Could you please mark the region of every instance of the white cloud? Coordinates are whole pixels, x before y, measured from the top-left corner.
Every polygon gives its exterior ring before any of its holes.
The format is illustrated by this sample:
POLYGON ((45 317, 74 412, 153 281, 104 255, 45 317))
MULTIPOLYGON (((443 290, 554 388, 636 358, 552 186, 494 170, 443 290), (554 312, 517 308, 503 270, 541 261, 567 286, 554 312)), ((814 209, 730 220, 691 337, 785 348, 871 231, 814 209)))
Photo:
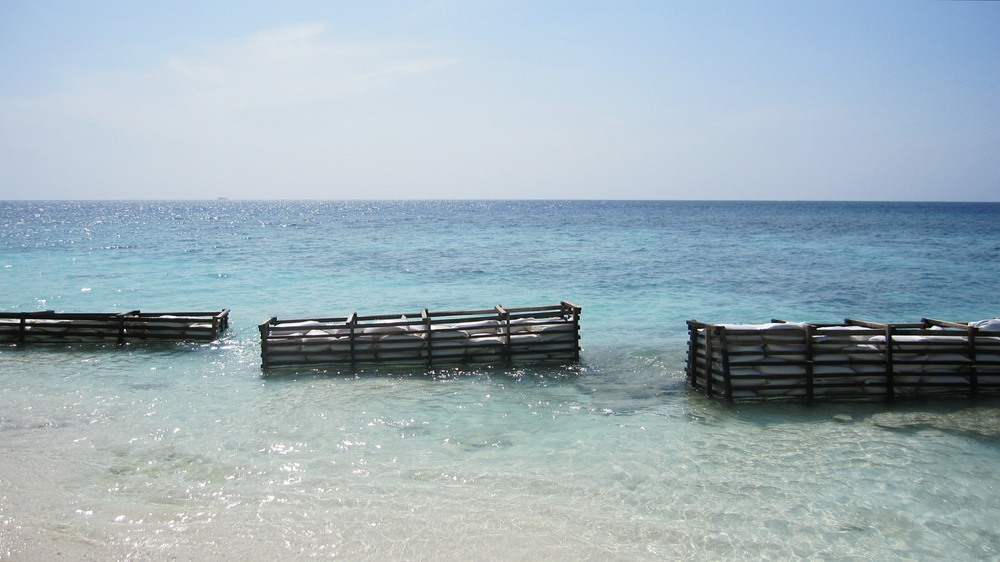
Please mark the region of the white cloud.
POLYGON ((434 72, 456 63, 457 58, 423 55, 417 45, 333 41, 324 35, 325 25, 313 23, 288 26, 259 32, 230 43, 204 45, 201 53, 169 56, 154 69, 142 73, 100 70, 74 72, 61 92, 32 100, 7 100, 6 105, 16 104, 20 109, 53 114, 125 129, 144 135, 175 134, 214 123, 238 126, 247 111, 267 109, 292 109, 308 104, 334 105, 345 96, 364 93, 389 87, 407 78, 434 72))
POLYGON ((347 42, 328 37, 323 24, 302 24, 261 31, 228 43, 195 43, 187 54, 161 57, 152 67, 140 70, 76 69, 50 93, 33 98, 0 99, 0 129, 7 132, 0 141, 0 164, 9 163, 7 181, 0 185, 0 197, 94 197, 201 197, 219 195, 238 197, 346 197, 350 193, 317 192, 316 185, 329 185, 330 169, 359 178, 371 166, 371 135, 384 134, 386 123, 377 123, 379 116, 407 94, 414 81, 441 74, 460 61, 457 57, 429 54, 426 46, 411 43, 347 42), (284 177, 301 180, 294 186, 282 185, 284 177))

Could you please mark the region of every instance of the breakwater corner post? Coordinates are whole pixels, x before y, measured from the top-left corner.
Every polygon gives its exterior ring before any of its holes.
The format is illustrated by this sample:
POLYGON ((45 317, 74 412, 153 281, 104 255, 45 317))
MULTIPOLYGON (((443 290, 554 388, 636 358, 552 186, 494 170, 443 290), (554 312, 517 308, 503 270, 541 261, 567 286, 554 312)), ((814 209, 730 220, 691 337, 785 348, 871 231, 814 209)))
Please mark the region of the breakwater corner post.
POLYGON ((498 314, 501 326, 500 330, 503 337, 504 348, 503 357, 504 364, 511 364, 511 338, 510 315, 499 303, 494 308, 498 314))
POLYGON ((261 338, 261 353, 262 369, 266 370, 268 367, 268 349, 267 349, 270 330, 270 327, 277 322, 277 317, 271 317, 258 325, 261 338))
POLYGON ((697 364, 698 344, 698 332, 697 321, 688 319, 687 323, 689 335, 686 375, 688 384, 695 388, 694 378, 697 364))
POLYGON ((574 361, 579 362, 581 349, 580 342, 580 316, 582 311, 581 307, 567 301, 561 301, 560 303, 563 313, 563 317, 572 321, 573 325, 573 332, 575 336, 576 343, 576 347, 574 355, 574 361))

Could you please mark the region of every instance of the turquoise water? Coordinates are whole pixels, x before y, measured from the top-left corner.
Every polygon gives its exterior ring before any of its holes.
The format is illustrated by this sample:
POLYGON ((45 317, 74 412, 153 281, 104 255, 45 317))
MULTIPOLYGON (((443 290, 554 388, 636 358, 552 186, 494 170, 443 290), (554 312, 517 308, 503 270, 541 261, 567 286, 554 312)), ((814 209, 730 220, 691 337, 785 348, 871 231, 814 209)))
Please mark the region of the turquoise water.
POLYGON ((752 322, 772 319, 835 321, 848 317, 909 322, 924 316, 966 321, 1000 315, 1000 204, 937 204, 670 202, 257 202, 0 202, 0 310, 232 310, 231 331, 214 344, 0 348, 0 556, 36 558, 61 550, 106 558, 200 559, 330 557, 353 559, 791 559, 979 559, 1000 557, 1000 477, 1000 400, 993 398, 877 403, 765 403, 728 405, 689 392, 682 378, 686 320, 752 322), (521 365, 426 373, 392 367, 340 373, 317 368, 260 373, 257 323, 268 317, 328 316, 556 303, 562 299, 583 306, 581 365, 521 365))

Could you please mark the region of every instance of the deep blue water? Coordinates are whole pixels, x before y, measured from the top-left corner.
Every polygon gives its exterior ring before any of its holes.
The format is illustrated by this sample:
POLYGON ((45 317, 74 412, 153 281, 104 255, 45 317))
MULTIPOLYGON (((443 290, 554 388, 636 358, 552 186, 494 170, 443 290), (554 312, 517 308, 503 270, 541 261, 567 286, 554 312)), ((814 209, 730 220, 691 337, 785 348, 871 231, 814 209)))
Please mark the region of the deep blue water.
POLYGON ((933 402, 727 405, 692 394, 683 384, 685 321, 758 322, 776 318, 827 323, 849 317, 881 321, 972 320, 1000 316, 1000 204, 880 203, 530 201, 294 202, 202 201, 194 202, 0 202, 0 311, 232 310, 232 330, 219 344, 207 345, 0 349, 0 496, 4 496, 0 546, 30 555, 29 538, 58 532, 91 545, 99 556, 223 557, 234 549, 250 556, 337 555, 358 558, 636 558, 757 559, 764 557, 971 559, 1000 556, 1000 538, 990 523, 1000 517, 1000 427, 995 399, 933 402), (564 299, 583 307, 583 365, 526 365, 428 373, 394 369, 338 374, 321 368, 261 375, 256 324, 268 317, 305 317, 550 304, 564 299))

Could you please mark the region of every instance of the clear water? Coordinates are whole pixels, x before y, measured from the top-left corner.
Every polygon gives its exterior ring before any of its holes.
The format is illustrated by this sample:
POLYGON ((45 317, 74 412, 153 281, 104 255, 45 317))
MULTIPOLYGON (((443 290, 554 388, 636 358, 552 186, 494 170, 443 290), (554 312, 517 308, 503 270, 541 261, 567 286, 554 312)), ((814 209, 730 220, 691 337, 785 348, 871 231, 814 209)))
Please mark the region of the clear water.
POLYGON ((885 321, 914 321, 923 316, 965 321, 1000 315, 1000 204, 953 204, 614 202, 210 202, 0 202, 0 310, 232 310, 232 331, 215 344, 0 348, 0 557, 45 558, 72 553, 104 559, 204 559, 334 557, 353 559, 831 559, 987 559, 1000 557, 1000 398, 956 398, 936 401, 726 404, 692 393, 682 381, 686 319, 751 322, 772 319, 836 321, 846 316, 885 321), (260 373, 257 323, 267 318, 547 304, 561 299, 583 306, 582 365, 532 365, 424 372, 393 368, 338 373, 316 368, 260 373))

